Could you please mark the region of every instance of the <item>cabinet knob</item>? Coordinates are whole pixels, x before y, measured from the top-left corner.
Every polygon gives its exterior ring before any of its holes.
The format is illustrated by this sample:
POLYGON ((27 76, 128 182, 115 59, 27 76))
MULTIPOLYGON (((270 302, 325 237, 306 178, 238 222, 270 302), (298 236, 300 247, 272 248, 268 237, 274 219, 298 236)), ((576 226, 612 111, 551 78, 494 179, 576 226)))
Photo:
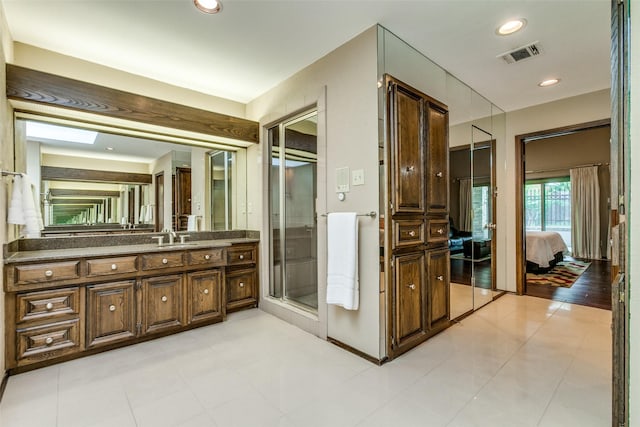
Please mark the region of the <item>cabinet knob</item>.
POLYGON ((443 275, 439 275, 435 277, 437 278, 436 279, 440 281, 443 281, 444 278, 443 275))
POLYGON ((161 299, 162 302, 166 302, 168 300, 167 296, 162 296, 161 299))
POLYGON ((52 277, 53 275, 53 271, 51 270, 46 270, 45 273, 44 273, 46 277, 52 277))
POLYGON ((110 305, 109 307, 109 311, 112 312, 114 312, 116 310, 116 306, 114 305, 110 305))
POLYGON ((162 260, 162 264, 166 264, 168 263, 168 259, 164 258, 162 260))
POLYGON ((240 282, 239 285, 240 288, 243 288, 245 286, 244 283, 245 282, 240 282))
POLYGON ((45 344, 48 346, 50 346, 53 342, 54 341, 53 337, 47 337, 45 340, 45 344))
POLYGON ((406 168, 406 172, 412 172, 416 169, 415 168, 414 166, 409 166, 407 167, 406 168))
POLYGON ((240 254, 239 257, 240 260, 243 260, 244 259, 244 255, 242 254, 240 254))
POLYGON ((204 257, 205 260, 210 260, 211 256, 212 255, 206 254, 204 257))
POLYGON ((415 288, 415 284, 414 285, 413 283, 408 285, 406 286, 412 290, 416 289, 415 288))
POLYGON ((436 177, 441 178, 443 177, 443 172, 437 172, 435 175, 436 177))
POLYGON ((408 234, 410 237, 414 237, 416 234, 417 233, 413 230, 412 230, 408 232, 408 234))
POLYGON ((118 266, 117 268, 117 264, 112 264, 111 266, 111 270, 115 270, 113 271, 117 270, 118 266))
POLYGON ((45 307, 47 311, 49 311, 53 309, 53 303, 49 302, 50 303, 47 303, 45 307))
POLYGON ((443 228, 439 228, 438 230, 437 228, 437 233, 441 235, 444 234, 444 230, 443 228))
POLYGON ((209 289, 204 289, 203 293, 206 295, 210 294, 209 293, 209 289))

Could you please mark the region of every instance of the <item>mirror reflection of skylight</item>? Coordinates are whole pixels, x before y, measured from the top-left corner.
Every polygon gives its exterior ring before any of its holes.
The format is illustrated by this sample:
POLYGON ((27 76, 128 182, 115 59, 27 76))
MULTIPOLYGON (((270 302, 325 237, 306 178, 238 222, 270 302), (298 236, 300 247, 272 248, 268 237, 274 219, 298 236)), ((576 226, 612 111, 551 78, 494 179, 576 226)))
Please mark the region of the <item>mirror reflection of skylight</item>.
MULTIPOLYGON (((307 165, 310 163, 307 161, 299 161, 286 159, 285 162, 285 167, 288 168, 293 168, 301 166, 307 165)), ((280 159, 276 158, 272 158, 272 165, 275 166, 279 166, 280 164, 280 159)))
POLYGON ((26 126, 26 130, 27 138, 35 139, 33 138, 86 144, 94 144, 97 136, 97 132, 82 129, 59 126, 46 123, 27 121, 26 126))

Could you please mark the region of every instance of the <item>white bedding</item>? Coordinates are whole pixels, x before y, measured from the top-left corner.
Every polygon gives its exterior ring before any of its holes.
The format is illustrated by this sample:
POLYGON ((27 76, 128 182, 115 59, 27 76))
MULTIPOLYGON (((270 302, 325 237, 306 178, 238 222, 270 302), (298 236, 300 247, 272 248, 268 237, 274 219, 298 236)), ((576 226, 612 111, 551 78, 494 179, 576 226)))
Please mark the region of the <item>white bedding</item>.
POLYGON ((556 232, 542 231, 526 231, 526 260, 533 262, 539 265, 539 267, 545 268, 550 266, 549 262, 553 260, 556 253, 561 252, 565 253, 568 249, 560 234, 556 232))

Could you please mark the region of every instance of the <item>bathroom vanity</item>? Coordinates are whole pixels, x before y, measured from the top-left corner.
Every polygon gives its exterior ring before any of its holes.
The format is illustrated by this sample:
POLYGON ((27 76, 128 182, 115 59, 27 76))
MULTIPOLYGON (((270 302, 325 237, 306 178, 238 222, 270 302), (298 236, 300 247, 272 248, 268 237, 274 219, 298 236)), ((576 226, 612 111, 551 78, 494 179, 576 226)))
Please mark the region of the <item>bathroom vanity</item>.
MULTIPOLYGON (((227 232, 229 238, 212 238, 160 246, 156 243, 142 243, 139 236, 137 243, 33 250, 21 249, 6 254, 4 268, 7 370, 14 373, 139 342, 201 326, 223 321, 227 312, 258 306, 257 239, 227 232)), ((75 246, 82 246, 75 237, 66 239, 75 246)))

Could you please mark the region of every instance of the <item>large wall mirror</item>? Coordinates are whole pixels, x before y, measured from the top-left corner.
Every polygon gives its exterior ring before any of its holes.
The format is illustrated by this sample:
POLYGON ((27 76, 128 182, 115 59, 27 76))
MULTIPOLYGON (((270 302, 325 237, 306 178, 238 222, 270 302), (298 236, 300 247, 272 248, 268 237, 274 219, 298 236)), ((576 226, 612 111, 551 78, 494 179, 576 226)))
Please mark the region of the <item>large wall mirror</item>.
POLYGON ((15 143, 25 147, 26 172, 38 192, 44 226, 43 236, 51 236, 86 233, 136 233, 168 230, 183 231, 209 231, 246 229, 246 148, 198 143, 174 143, 135 136, 123 129, 100 127, 99 131, 87 123, 62 121, 45 116, 22 117, 18 114, 15 120, 15 143))

